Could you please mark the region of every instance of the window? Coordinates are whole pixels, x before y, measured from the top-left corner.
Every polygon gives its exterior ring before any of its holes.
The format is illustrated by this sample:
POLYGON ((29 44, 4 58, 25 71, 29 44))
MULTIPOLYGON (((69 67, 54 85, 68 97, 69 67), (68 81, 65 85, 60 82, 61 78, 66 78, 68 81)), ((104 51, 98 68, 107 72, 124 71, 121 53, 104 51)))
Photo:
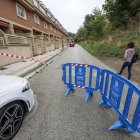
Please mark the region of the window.
POLYGON ((47 14, 51 19, 51 17, 50 13, 47 13, 47 14))
POLYGON ((26 19, 26 12, 25 8, 18 4, 16 4, 17 14, 18 16, 24 19, 26 19))
POLYGON ((38 3, 37 0, 33 0, 35 6, 38 7, 38 3))
POLYGON ((34 19, 35 23, 40 24, 40 20, 38 15, 34 14, 34 19))
POLYGON ((47 22, 44 21, 44 28, 48 29, 48 25, 47 22))
POLYGON ((54 16, 53 18, 52 16, 52 21, 56 22, 55 21, 54 16))
POLYGON ((47 16, 51 18, 52 16, 51 12, 50 12, 48 9, 46 13, 47 15, 47 16))
POLYGON ((46 13, 44 9, 40 6, 40 9, 45 16, 45 12, 46 13))

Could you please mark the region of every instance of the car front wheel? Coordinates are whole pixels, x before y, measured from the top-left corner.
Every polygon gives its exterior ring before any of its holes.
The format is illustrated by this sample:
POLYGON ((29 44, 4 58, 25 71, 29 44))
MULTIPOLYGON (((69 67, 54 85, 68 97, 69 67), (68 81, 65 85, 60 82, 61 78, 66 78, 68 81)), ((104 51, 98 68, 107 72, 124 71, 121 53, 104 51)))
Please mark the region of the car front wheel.
POLYGON ((23 105, 22 103, 18 101, 13 101, 15 102, 12 102, 6 105, 2 108, 0 110, 0 140, 9 140, 13 138, 20 128, 25 114, 25 110, 23 105))

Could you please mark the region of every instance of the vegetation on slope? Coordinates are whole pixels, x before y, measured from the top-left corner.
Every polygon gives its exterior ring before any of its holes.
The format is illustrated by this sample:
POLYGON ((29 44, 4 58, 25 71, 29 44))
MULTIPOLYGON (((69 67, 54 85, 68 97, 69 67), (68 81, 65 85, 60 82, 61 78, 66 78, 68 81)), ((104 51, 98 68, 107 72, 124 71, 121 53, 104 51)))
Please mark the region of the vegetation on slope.
POLYGON ((83 25, 78 31, 75 38, 78 43, 81 43, 82 46, 93 55, 104 56, 113 56, 122 57, 125 49, 126 44, 131 41, 135 42, 136 49, 140 54, 140 1, 138 0, 132 0, 134 1, 128 0, 114 0, 116 1, 110 0, 106 0, 102 11, 100 9, 96 8, 94 9, 92 13, 85 16, 85 20, 83 25))

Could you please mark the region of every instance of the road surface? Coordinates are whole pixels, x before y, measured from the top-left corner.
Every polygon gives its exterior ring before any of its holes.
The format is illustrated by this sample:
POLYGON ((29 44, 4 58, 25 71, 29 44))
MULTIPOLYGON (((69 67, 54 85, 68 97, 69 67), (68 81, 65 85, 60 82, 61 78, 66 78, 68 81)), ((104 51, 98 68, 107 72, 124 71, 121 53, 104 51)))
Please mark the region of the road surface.
POLYGON ((29 80, 32 88, 34 91, 37 98, 38 103, 32 113, 31 113, 26 117, 20 130, 16 136, 15 136, 14 140, 124 140, 139 139, 138 137, 128 134, 123 131, 112 131, 110 132, 107 130, 118 118, 114 111, 105 107, 100 108, 98 105, 98 101, 100 100, 100 95, 101 94, 97 93, 93 95, 95 96, 86 103, 84 101, 85 90, 81 89, 76 89, 75 92, 71 94, 67 97, 64 96, 66 88, 61 80, 62 72, 60 67, 62 63, 73 62, 92 64, 101 68, 109 68, 92 56, 80 47, 78 45, 73 48, 68 48, 63 54, 59 56, 47 67, 39 73, 37 74, 29 80))

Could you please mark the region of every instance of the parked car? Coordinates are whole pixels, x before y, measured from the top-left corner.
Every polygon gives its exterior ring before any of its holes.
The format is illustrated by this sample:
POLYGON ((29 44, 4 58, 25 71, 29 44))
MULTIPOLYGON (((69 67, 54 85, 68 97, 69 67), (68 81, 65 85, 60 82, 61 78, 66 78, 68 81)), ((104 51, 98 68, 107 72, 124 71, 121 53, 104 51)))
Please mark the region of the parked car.
POLYGON ((75 43, 71 42, 70 44, 69 42, 69 47, 74 47, 75 45, 75 43))
POLYGON ((26 113, 31 111, 34 105, 34 97, 33 92, 27 80, 23 78, 15 76, 1 75, 0 76, 0 140, 11 140, 16 134, 20 128, 23 121, 24 117, 26 113))

